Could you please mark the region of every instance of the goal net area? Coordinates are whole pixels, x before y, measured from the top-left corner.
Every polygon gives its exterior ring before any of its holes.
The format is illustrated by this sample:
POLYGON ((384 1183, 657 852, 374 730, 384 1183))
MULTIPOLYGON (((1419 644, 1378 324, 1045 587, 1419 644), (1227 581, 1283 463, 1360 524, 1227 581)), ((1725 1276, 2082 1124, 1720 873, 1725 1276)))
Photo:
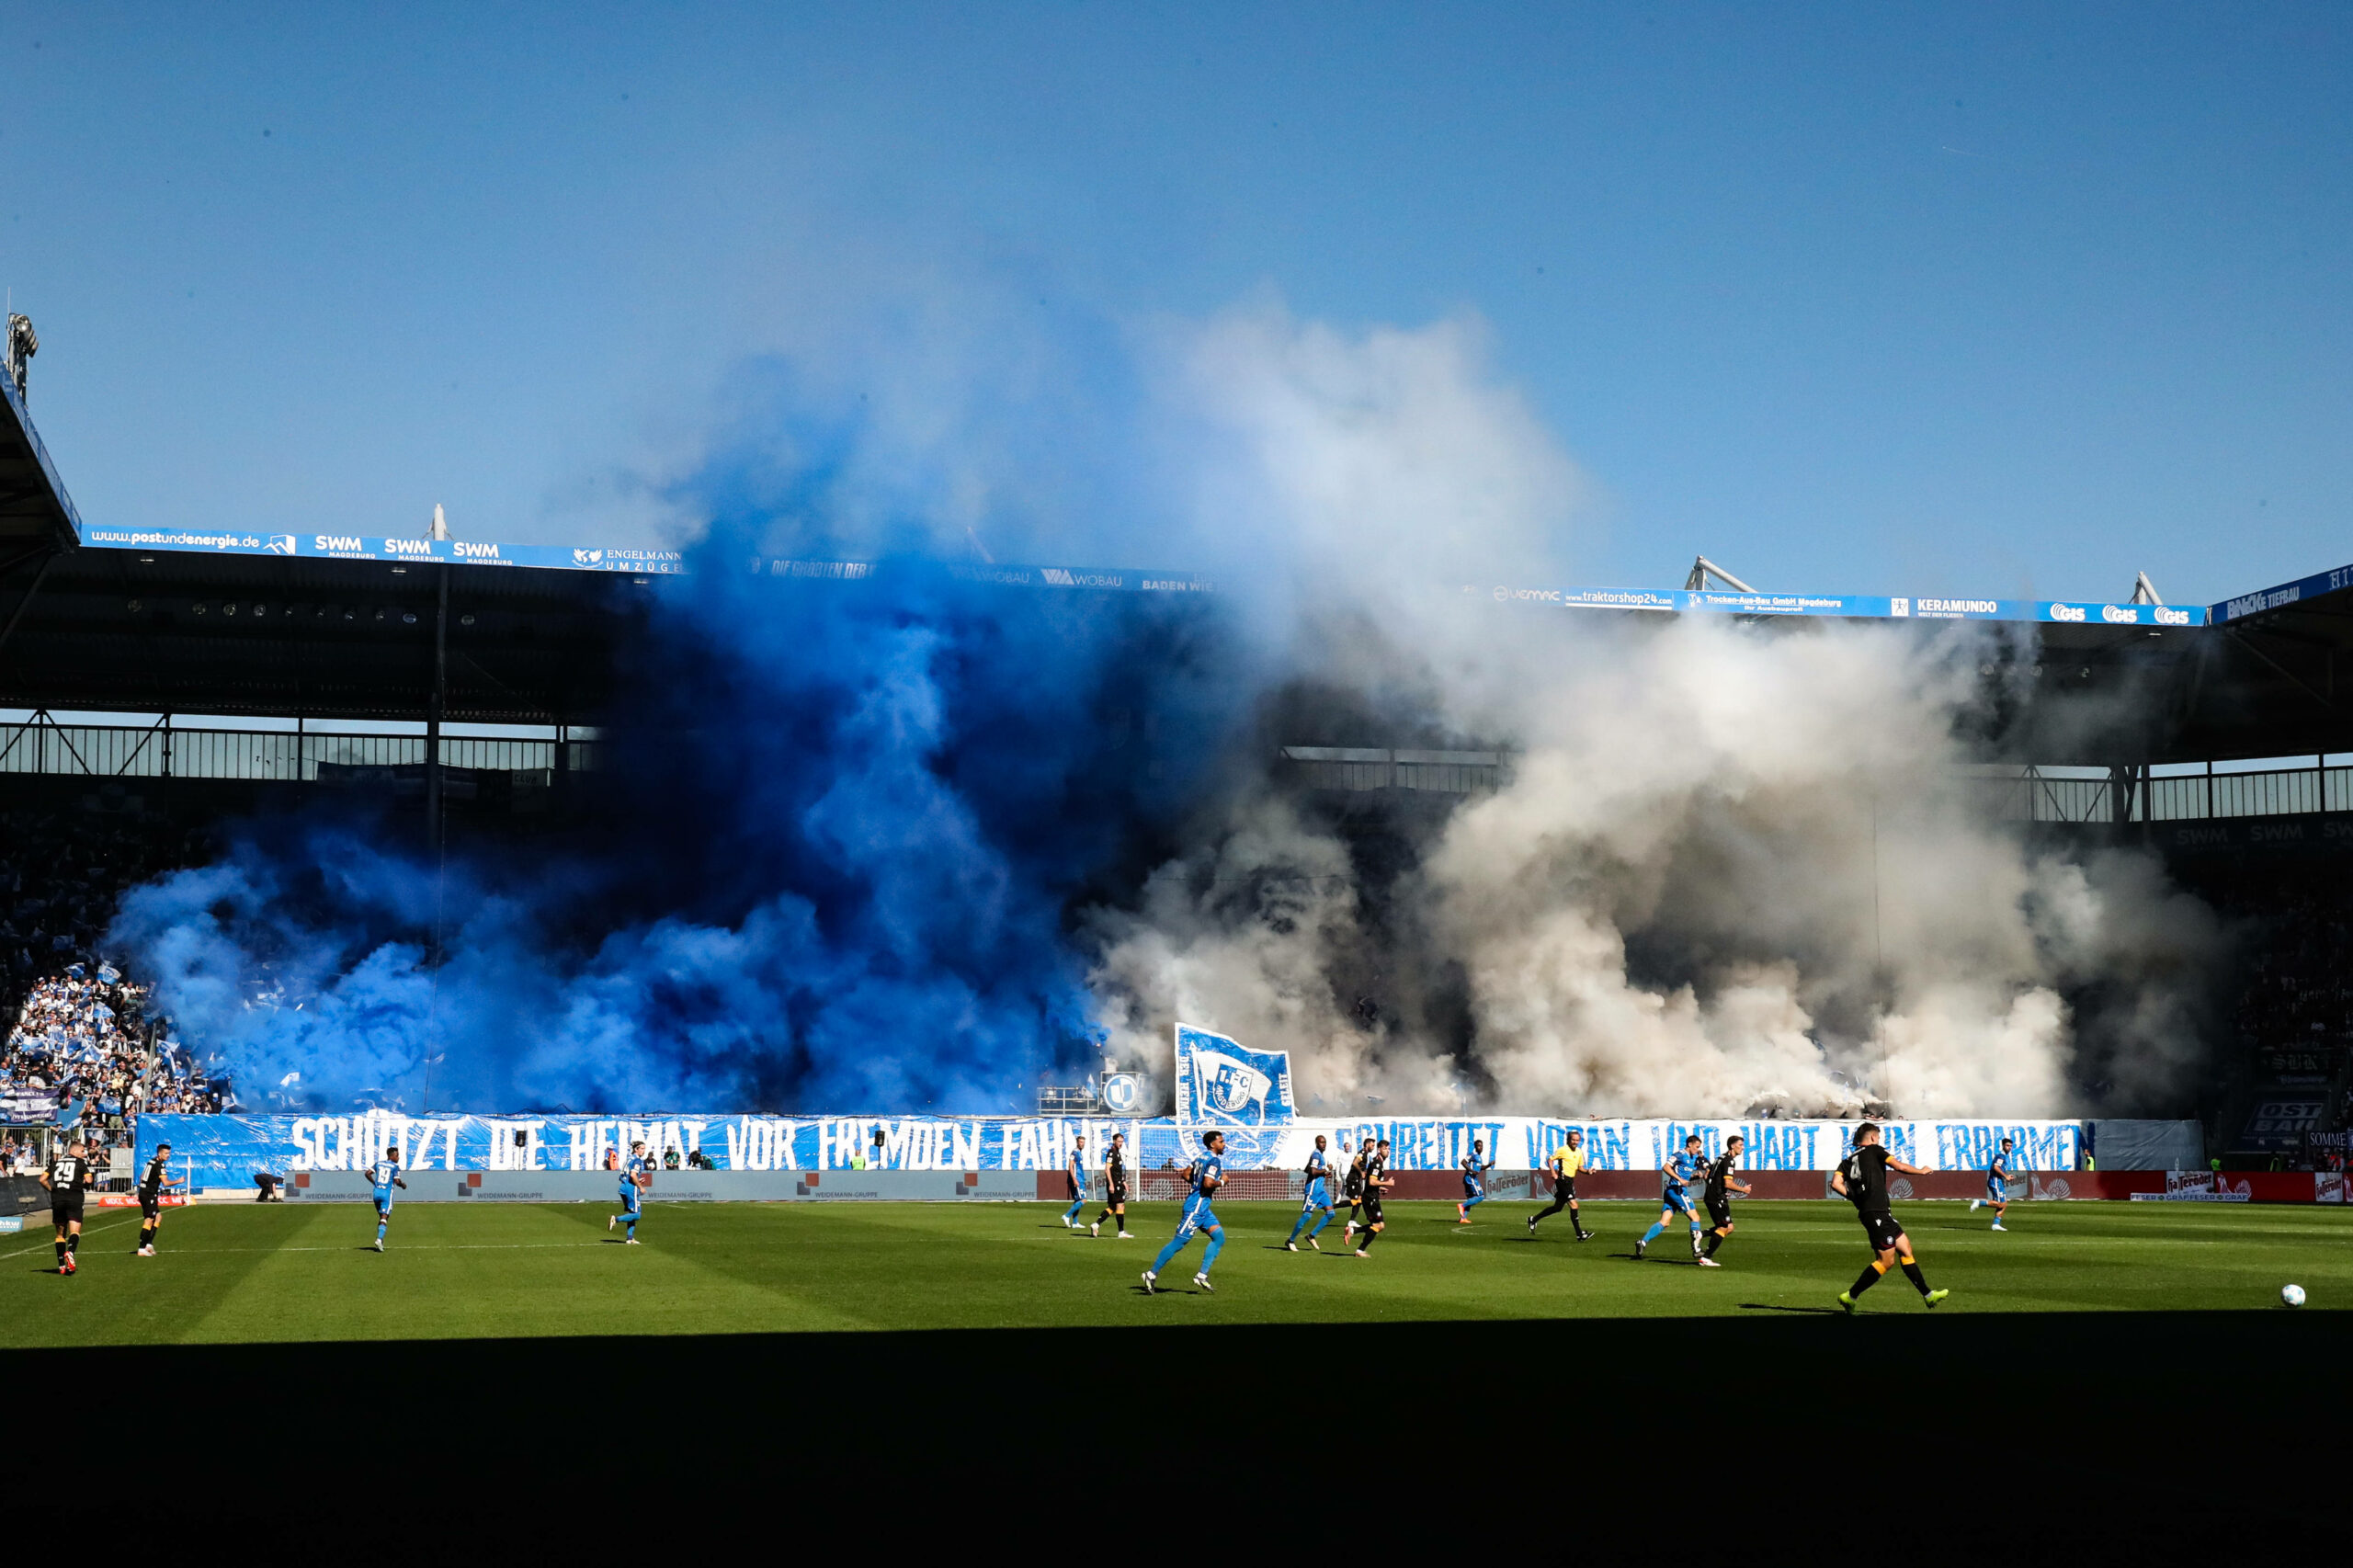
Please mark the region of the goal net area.
MULTIPOLYGON (((1299 1170, 1229 1170, 1215 1195, 1215 1200, 1304 1200, 1305 1176, 1299 1170)), ((1141 1202, 1181 1201, 1190 1193, 1189 1175, 1184 1170, 1154 1169, 1139 1173, 1135 1196, 1141 1202)))

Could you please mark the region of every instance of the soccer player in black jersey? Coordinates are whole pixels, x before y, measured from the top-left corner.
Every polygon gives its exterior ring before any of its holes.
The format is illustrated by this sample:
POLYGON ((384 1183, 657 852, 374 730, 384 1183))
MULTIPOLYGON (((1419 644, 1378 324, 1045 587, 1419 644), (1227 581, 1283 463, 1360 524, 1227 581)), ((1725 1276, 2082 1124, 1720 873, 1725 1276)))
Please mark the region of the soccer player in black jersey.
POLYGON ((1350 1240, 1361 1226, 1358 1217, 1362 1210, 1365 1198, 1365 1175, 1369 1159, 1374 1151, 1373 1140, 1367 1139, 1358 1148, 1343 1179, 1343 1193, 1349 1204, 1349 1217, 1344 1227, 1343 1240, 1350 1240))
POLYGON ((77 1271, 76 1255, 83 1224, 85 1193, 95 1178, 82 1142, 75 1141, 70 1143, 65 1153, 54 1159, 39 1179, 51 1191, 59 1275, 71 1276, 77 1271))
POLYGON ((1365 1217, 1362 1239, 1356 1252, 1358 1257, 1367 1257, 1371 1244, 1385 1226, 1382 1209, 1382 1195, 1390 1182, 1387 1171, 1390 1144, 1388 1140, 1380 1140, 1370 1159, 1364 1162, 1362 1207, 1365 1217))
POLYGON ((153 1243, 159 1228, 163 1190, 173 1184, 168 1173, 168 1163, 172 1146, 165 1142, 159 1145, 137 1187, 137 1194, 142 1212, 140 1244, 135 1256, 149 1257, 156 1256, 153 1243))
POLYGON ((1098 1236, 1103 1222, 1116 1220, 1115 1229, 1118 1239, 1134 1239, 1125 1229, 1125 1210, 1128 1199, 1128 1176, 1122 1133, 1114 1131, 1110 1136, 1106 1151, 1107 1198, 1103 1212, 1089 1227, 1090 1237, 1098 1236))
POLYGON ((1880 1128, 1867 1121, 1857 1129, 1855 1146, 1830 1177, 1832 1188, 1853 1202, 1875 1256, 1848 1291, 1841 1293, 1836 1300, 1849 1315, 1857 1310, 1857 1299, 1892 1267, 1899 1265, 1922 1295, 1925 1304, 1932 1309, 1950 1294, 1949 1290, 1930 1290, 1915 1260, 1910 1242, 1891 1213, 1886 1174, 1890 1167, 1904 1174, 1925 1174, 1924 1169, 1895 1159, 1881 1146, 1880 1128))
POLYGON ((1711 1225, 1698 1266, 1705 1267, 1722 1267, 1713 1260, 1716 1250, 1735 1227, 1731 1216, 1730 1194, 1735 1191, 1746 1197, 1753 1188, 1738 1180, 1735 1172, 1738 1159, 1745 1146, 1745 1139, 1737 1133, 1727 1140, 1723 1153, 1709 1165, 1703 1193, 1703 1200, 1711 1225))

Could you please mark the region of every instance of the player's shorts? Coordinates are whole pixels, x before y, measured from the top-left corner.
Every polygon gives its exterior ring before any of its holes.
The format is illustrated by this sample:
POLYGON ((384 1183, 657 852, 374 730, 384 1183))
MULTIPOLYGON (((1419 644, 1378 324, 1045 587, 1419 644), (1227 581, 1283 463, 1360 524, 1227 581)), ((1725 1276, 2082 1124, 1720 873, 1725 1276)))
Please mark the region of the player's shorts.
POLYGON ((1176 1235, 1178 1241, 1188 1239, 1198 1231, 1205 1231, 1219 1228, 1219 1223, 1209 1202, 1188 1201, 1184 1208, 1176 1235))
POLYGON ((628 1184, 619 1188, 619 1196, 625 1210, 631 1213, 639 1212, 642 1203, 642 1191, 633 1184, 628 1184))
POLYGON ((1302 1211, 1329 1208, 1333 1206, 1324 1178, 1312 1178, 1305 1186, 1302 1211))
POLYGON ((1363 1210, 1362 1224, 1369 1224, 1383 1222, 1382 1199, 1379 1196, 1368 1194, 1362 1200, 1363 1210))
POLYGON ((1575 1178, 1563 1179, 1556 1178, 1554 1195, 1557 1201, 1564 1202, 1573 1201, 1576 1199, 1575 1178))
POLYGON ((1711 1224, 1719 1228, 1732 1224, 1732 1212, 1730 1200, 1727 1197, 1709 1197, 1704 1200, 1711 1224))
POLYGON ((372 1195, 375 1207, 380 1213, 389 1213, 394 1202, 394 1188, 375 1188, 372 1195))
POLYGON ((1898 1244, 1898 1238, 1903 1233, 1902 1227, 1892 1214, 1866 1214, 1858 1216, 1869 1237, 1874 1252, 1894 1249, 1898 1244))
POLYGON ((2006 1188, 2004 1183, 1996 1179, 1989 1179, 1986 1185, 1986 1201, 1998 1204, 2006 1202, 2006 1188))
POLYGON ((162 1206, 160 1195, 140 1194, 139 1204, 142 1218, 151 1221, 159 1218, 162 1206))
POLYGON ((1361 1181, 1352 1177, 1344 1183, 1343 1195, 1351 1205, 1361 1202, 1364 1194, 1361 1181))
POLYGON ((1065 1172, 1068 1189, 1067 1196, 1074 1201, 1082 1200, 1085 1196, 1085 1185, 1081 1177, 1070 1176, 1065 1172))
POLYGON ((1661 1201, 1663 1209, 1679 1211, 1691 1219, 1697 1220, 1697 1212, 1688 1191, 1681 1187, 1665 1188, 1662 1193, 1661 1201))
POLYGON ((1129 1199, 1129 1187, 1124 1181, 1108 1183, 1107 1187, 1107 1206, 1114 1207, 1124 1205, 1129 1199))
POLYGON ((60 1226, 70 1222, 80 1223, 84 1218, 84 1203, 78 1199, 73 1202, 52 1204, 52 1222, 60 1226))
POLYGON ((1463 1184, 1465 1199, 1475 1198, 1483 1196, 1483 1187, 1479 1182, 1470 1179, 1465 1179, 1463 1184))

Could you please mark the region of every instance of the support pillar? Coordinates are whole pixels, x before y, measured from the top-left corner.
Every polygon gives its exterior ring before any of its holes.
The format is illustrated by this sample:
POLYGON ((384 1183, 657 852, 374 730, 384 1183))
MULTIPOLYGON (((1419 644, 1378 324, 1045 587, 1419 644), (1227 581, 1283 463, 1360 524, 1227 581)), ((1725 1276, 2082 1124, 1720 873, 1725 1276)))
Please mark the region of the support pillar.
POLYGON ((441 756, 441 731, 446 703, 447 679, 447 628, 449 603, 449 564, 438 565, 437 602, 434 623, 433 679, 428 709, 427 741, 425 780, 428 849, 438 857, 443 848, 443 789, 441 756))

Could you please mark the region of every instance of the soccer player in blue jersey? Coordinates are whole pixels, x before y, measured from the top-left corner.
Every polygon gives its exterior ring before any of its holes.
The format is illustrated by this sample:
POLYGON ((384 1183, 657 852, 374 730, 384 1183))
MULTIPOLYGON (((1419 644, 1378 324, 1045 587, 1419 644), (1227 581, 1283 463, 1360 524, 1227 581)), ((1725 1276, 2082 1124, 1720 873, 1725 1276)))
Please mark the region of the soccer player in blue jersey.
POLYGON ((1204 1136, 1205 1153, 1196 1158, 1189 1169, 1190 1191, 1185 1201, 1176 1233, 1141 1278, 1147 1294, 1154 1292, 1159 1269, 1164 1267, 1199 1233, 1205 1233, 1209 1240, 1200 1268, 1192 1282, 1203 1291, 1213 1291, 1207 1274, 1222 1246, 1223 1234, 1211 1206, 1215 1192, 1223 1181, 1222 1155, 1225 1143, 1222 1132, 1212 1131, 1204 1136))
POLYGON ((1707 1166, 1701 1153, 1701 1138, 1694 1133, 1687 1138, 1684 1148, 1671 1155, 1663 1168, 1662 1213, 1637 1243, 1633 1253, 1637 1261, 1643 1259, 1648 1244, 1664 1232, 1678 1211, 1688 1220, 1693 1257, 1700 1256, 1703 1227, 1688 1188, 1688 1183, 1702 1176, 1707 1166))
POLYGON ((1086 1201, 1087 1176, 1085 1165, 1085 1136, 1074 1135, 1065 1166, 1071 1203, 1061 1218, 1066 1229, 1076 1230, 1081 1228, 1078 1220, 1086 1201))
POLYGON ((1995 1216, 1992 1231, 2006 1232, 2007 1164, 2014 1147, 2014 1141, 2006 1137, 2001 1141, 2000 1149, 1989 1164, 1986 1174, 1986 1196, 1981 1199, 1972 1199, 1969 1210, 1973 1212, 1982 1205, 1992 1207, 1995 1216))
POLYGON ((1322 1217, 1304 1239, 1313 1249, 1321 1251, 1315 1238, 1334 1216, 1334 1205, 1328 1185, 1332 1168, 1324 1135, 1318 1134, 1303 1168, 1306 1178, 1302 1208, 1285 1245, 1285 1250, 1296 1252, 1301 1231, 1311 1215, 1320 1211, 1322 1217))
POLYGON ((393 1203, 394 1188, 405 1189, 405 1183, 401 1176, 397 1145, 386 1147, 383 1157, 371 1165, 369 1171, 378 1221, 373 1249, 381 1253, 384 1250, 384 1241, 393 1203))
POLYGON ((625 1244, 640 1244, 633 1232, 642 1216, 642 1187, 652 1181, 653 1162, 645 1155, 643 1141, 633 1141, 631 1146, 631 1158, 621 1165, 619 1195, 623 1206, 622 1213, 608 1216, 608 1232, 619 1223, 626 1227, 625 1244))
POLYGON ((1483 1178, 1484 1172, 1493 1169, 1494 1159, 1484 1157, 1483 1141, 1474 1139, 1471 1153, 1465 1155, 1461 1163, 1465 1197, 1458 1205, 1458 1224, 1469 1225, 1468 1210, 1486 1200, 1483 1178))

